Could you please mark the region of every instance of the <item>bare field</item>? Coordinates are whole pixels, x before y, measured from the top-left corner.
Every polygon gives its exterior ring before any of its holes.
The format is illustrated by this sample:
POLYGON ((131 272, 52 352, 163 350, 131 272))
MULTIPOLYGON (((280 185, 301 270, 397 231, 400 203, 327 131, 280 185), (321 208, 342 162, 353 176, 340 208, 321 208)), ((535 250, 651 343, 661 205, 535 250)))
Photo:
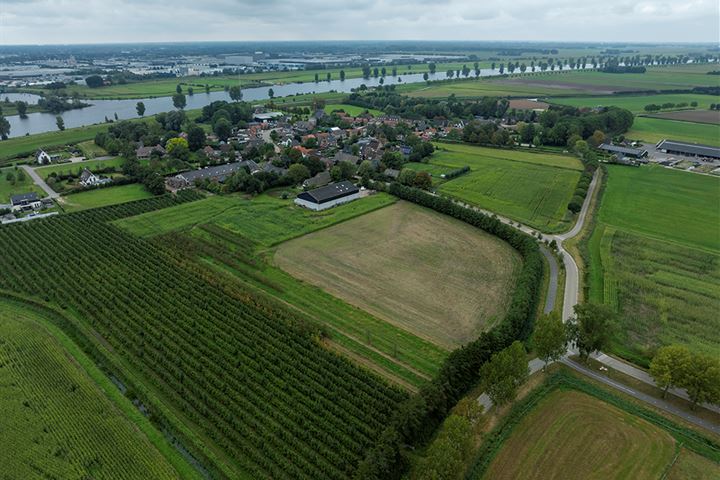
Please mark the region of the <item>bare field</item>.
POLYGON ((380 318, 440 345, 450 348, 469 342, 503 316, 513 289, 514 280, 521 258, 511 247, 500 240, 466 224, 410 203, 399 203, 280 245, 274 258, 277 265, 294 276, 322 288, 333 295, 380 318))
MULTIPOLYGON (((682 111, 677 111, 661 113, 646 116, 654 118, 692 122, 713 124, 720 125, 720 111, 702 110, 686 110, 682 111)), ((718 131, 718 135, 720 135, 720 131, 718 131)))

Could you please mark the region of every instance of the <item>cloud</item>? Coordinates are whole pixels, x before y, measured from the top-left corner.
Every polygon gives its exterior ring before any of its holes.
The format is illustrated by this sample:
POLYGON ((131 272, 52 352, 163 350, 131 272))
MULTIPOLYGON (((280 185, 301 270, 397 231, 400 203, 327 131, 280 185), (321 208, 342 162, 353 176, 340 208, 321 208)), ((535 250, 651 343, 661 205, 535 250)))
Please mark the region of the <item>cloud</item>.
POLYGON ((720 9, 717 0, 660 1, 652 0, 588 0, 581 2, 574 0, 414 0, 338 0, 333 3, 323 0, 221 0, 0 0, 0 44, 90 43, 154 41, 158 42, 215 40, 260 41, 289 40, 358 40, 381 39, 436 40, 525 40, 576 41, 717 42, 720 37, 720 9))

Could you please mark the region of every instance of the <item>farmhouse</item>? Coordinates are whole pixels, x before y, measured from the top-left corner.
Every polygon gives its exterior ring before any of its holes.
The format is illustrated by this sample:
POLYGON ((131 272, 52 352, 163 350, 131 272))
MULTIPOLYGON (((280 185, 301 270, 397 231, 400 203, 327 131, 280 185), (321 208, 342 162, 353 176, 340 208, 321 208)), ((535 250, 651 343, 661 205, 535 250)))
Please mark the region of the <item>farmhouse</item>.
POLYGON ((49 154, 43 150, 38 150, 35 157, 38 164, 43 165, 49 164, 61 160, 62 156, 59 154, 49 154))
POLYGON ((39 210, 42 206, 42 202, 38 196, 36 192, 30 192, 11 196, 11 206, 13 211, 30 210, 39 210))
POLYGON ((96 175, 86 168, 82 172, 79 181, 80 185, 84 187, 98 186, 112 182, 112 179, 108 178, 103 178, 97 175, 96 175))
POLYGON ((700 157, 705 158, 720 159, 720 148, 698 144, 692 144, 665 139, 657 144, 656 148, 663 153, 673 154, 685 156, 700 157))
POLYGON ((196 181, 208 179, 222 183, 228 177, 234 173, 245 167, 252 168, 253 164, 257 171, 257 164, 245 161, 204 168, 192 171, 181 173, 167 179, 166 183, 172 188, 177 189, 181 189, 190 187, 194 185, 196 181))
POLYGON ((623 156, 633 158, 643 158, 648 155, 648 151, 644 149, 640 149, 618 146, 602 143, 604 144, 599 145, 598 148, 607 152, 618 154, 620 154, 623 156))
POLYGON ((306 192, 300 193, 295 200, 295 204, 317 211, 324 210, 343 203, 349 202, 356 199, 360 196, 358 187, 348 180, 343 182, 335 183, 306 192))
POLYGON ((150 147, 146 147, 142 146, 136 149, 136 157, 139 159, 148 159, 154 151, 156 151, 163 155, 166 153, 164 148, 160 145, 150 147))

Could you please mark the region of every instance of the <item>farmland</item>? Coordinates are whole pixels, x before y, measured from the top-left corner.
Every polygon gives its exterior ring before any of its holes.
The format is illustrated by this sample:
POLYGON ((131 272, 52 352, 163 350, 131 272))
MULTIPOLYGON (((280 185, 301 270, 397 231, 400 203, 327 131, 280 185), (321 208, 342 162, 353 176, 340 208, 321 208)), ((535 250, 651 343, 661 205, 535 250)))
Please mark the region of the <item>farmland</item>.
POLYGON ((547 99, 550 103, 563 105, 567 105, 580 108, 584 107, 615 106, 626 109, 634 113, 645 113, 644 106, 651 104, 661 105, 665 103, 685 103, 698 102, 698 109, 708 109, 711 104, 720 102, 720 98, 716 96, 696 94, 687 94, 671 94, 637 95, 591 96, 575 97, 559 97, 547 99))
MULTIPOLYGON (((717 126, 720 125, 720 111, 714 110, 680 110, 682 111, 663 112, 656 114, 650 115, 651 118, 656 118, 670 120, 676 120, 690 122, 713 124, 717 126)), ((717 134, 720 135, 720 130, 717 134)))
POLYGON ((302 237, 280 245, 275 258, 277 265, 299 278, 322 288, 332 294, 412 333, 451 349, 468 342, 502 316, 514 282, 514 275, 520 258, 509 246, 473 227, 409 203, 402 202, 352 220, 302 237), (436 232, 445 232, 444 240, 440 242, 436 232))
POLYGON ((0 164, 4 163, 8 160, 20 156, 28 156, 34 154, 37 149, 42 148, 47 148, 77 143, 94 139, 96 134, 107 130, 107 124, 100 124, 83 127, 71 128, 62 131, 56 131, 27 136, 16 137, 5 140, 0 143, 0 164))
POLYGON ((502 479, 539 479, 558 478, 597 479, 622 477, 642 480, 659 478, 668 464, 672 461, 675 450, 674 439, 659 428, 613 406, 580 392, 558 390, 549 394, 515 427, 483 478, 502 479))
POLYGON ((635 168, 609 166, 608 183, 600 204, 598 223, 589 242, 591 260, 589 293, 591 301, 608 303, 618 310, 622 327, 613 350, 625 357, 645 365, 655 349, 662 344, 679 343, 712 354, 718 353, 720 324, 715 313, 720 307, 720 232, 717 221, 720 213, 717 197, 720 179, 673 171, 659 167, 635 168), (678 218, 683 220, 678 229, 678 218))
POLYGON ((117 168, 121 166, 125 159, 118 157, 115 158, 100 160, 89 160, 81 162, 59 164, 47 166, 37 167, 35 170, 41 177, 47 179, 51 174, 64 175, 79 174, 82 170, 86 168, 91 171, 94 172, 107 168, 117 168))
POLYGON ((67 211, 76 211, 86 209, 99 207, 143 199, 153 197, 142 184, 129 184, 96 189, 65 196, 60 201, 63 207, 67 211))
POLYGON ((567 205, 571 198, 581 170, 581 163, 575 158, 551 154, 536 154, 531 152, 498 150, 462 145, 440 144, 440 150, 433 154, 430 164, 456 168, 468 165, 471 169, 470 173, 444 183, 439 188, 439 192, 546 231, 556 231, 568 226, 567 205))
POLYGON ((694 143, 701 143, 716 146, 720 146, 720 137, 718 134, 718 126, 710 124, 681 121, 644 117, 636 117, 631 129, 625 134, 626 138, 643 140, 647 142, 656 143, 664 139, 670 139, 694 143))
POLYGON ((266 195, 250 200, 235 196, 215 197, 120 220, 117 225, 136 234, 148 237, 152 236, 178 250, 194 253, 195 258, 222 274, 242 283, 245 288, 253 288, 291 305, 302 314, 331 328, 331 347, 352 355, 387 378, 403 386, 418 387, 432 377, 447 354, 447 350, 348 304, 316 287, 300 281, 273 265, 273 246, 295 237, 342 222, 392 204, 393 198, 385 194, 378 194, 322 212, 314 212, 294 206, 291 201, 266 195))
MULTIPOLYGON (((185 463, 171 446, 155 433, 149 422, 63 333, 38 312, 3 298, 0 302, 0 401, 3 414, 0 418, 0 461, 3 478, 105 478, 142 479, 150 477, 161 479, 179 478, 178 472, 159 451, 155 442, 180 465, 185 463)), ((188 464, 180 468, 184 477, 196 477, 188 464)))
POLYGON ((352 105, 344 104, 329 104, 324 107, 324 110, 327 114, 337 110, 342 110, 348 114, 352 116, 357 116, 367 111, 372 115, 376 117, 382 115, 383 113, 382 111, 373 109, 367 109, 360 107, 352 105))
POLYGON ((13 195, 32 192, 36 192, 40 197, 44 196, 44 192, 34 184, 31 178, 25 171, 18 168, 8 167, 0 169, 0 204, 6 204, 10 202, 10 197, 13 195), (8 173, 12 174, 12 181, 8 180, 7 177, 8 173), (18 180, 17 177, 21 171, 22 180, 18 180))
POLYGON ((317 339, 317 329, 278 302, 226 281, 158 245, 120 230, 107 221, 195 198, 189 191, 180 198, 164 197, 92 210, 0 229, 0 244, 7 255, 0 257, 0 288, 17 290, 73 310, 84 328, 90 327, 109 343, 113 365, 128 375, 121 375, 134 388, 151 411, 161 412, 172 430, 182 437, 186 446, 207 469, 235 478, 347 478, 367 447, 376 440, 394 408, 407 395, 323 347, 317 339), (36 245, 52 245, 52 255, 37 250, 36 245))

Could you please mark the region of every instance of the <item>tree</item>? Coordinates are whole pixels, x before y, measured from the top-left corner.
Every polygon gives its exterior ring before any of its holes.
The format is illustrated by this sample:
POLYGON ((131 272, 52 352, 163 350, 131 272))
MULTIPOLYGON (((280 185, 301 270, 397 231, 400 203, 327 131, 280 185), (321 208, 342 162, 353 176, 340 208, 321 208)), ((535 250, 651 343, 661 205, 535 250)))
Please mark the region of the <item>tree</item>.
POLYGON ((90 88, 98 88, 103 86, 104 82, 102 77, 98 75, 93 75, 86 77, 85 81, 87 86, 90 88))
POLYGON ((11 127, 7 119, 1 115, 0 116, 0 138, 5 141, 8 137, 10 132, 11 127))
POLYGON ((182 88, 180 84, 177 84, 176 89, 176 93, 178 94, 182 94, 182 88))
POLYGON ((691 354, 687 347, 676 345, 672 345, 659 348, 650 365, 650 373, 658 387, 663 388, 663 398, 665 398, 668 390, 681 384, 689 365, 691 354))
POLYGON ((24 183, 26 179, 25 173, 23 169, 18 169, 16 175, 17 181, 21 183, 24 183))
POLYGON ((368 160, 363 160, 359 166, 357 173, 359 176, 363 177, 367 175, 371 175, 373 171, 372 163, 368 160))
POLYGON ((428 82, 429 76, 427 72, 424 72, 423 74, 423 78, 426 82, 427 80, 428 82))
POLYGON ((414 186, 421 189, 425 190, 429 190, 432 186, 432 179, 428 172, 421 171, 416 174, 413 182, 414 186))
POLYGON ((340 78, 341 81, 345 81, 346 75, 345 71, 343 70, 341 70, 339 74, 340 78))
POLYGON ((146 108, 144 103, 142 102, 137 102, 136 106, 136 110, 139 117, 145 116, 144 115, 146 108))
POLYGON ((232 132, 232 126, 230 122, 227 118, 221 117, 213 124, 213 131, 221 141, 226 141, 232 132))
POLYGON ((398 176, 397 181, 403 185, 411 186, 414 183, 417 172, 413 170, 408 168, 403 168, 400 172, 398 176))
POLYGON ((205 145, 206 137, 205 132, 199 125, 193 124, 187 131, 188 137, 187 135, 188 146, 191 151, 197 151, 205 145))
POLYGON ((274 91, 271 87, 268 91, 268 95, 270 99, 273 99, 274 97, 274 91))
POLYGON ((210 92, 210 88, 209 84, 205 84, 205 90, 206 94, 209 94, 210 92))
POLYGON ((420 480, 449 480, 459 478, 464 470, 466 460, 473 450, 473 431, 471 423, 465 418, 458 415, 450 415, 444 423, 436 439, 432 442, 425 455, 419 461, 418 470, 419 474, 416 478, 420 480))
POLYGON ((314 78, 315 83, 319 83, 319 74, 317 73, 315 73, 314 78))
POLYGON ((290 166, 287 172, 287 177, 290 178, 293 184, 298 184, 302 182, 310 177, 310 171, 306 166, 299 163, 295 163, 290 166))
POLYGON ((608 347, 615 329, 615 315, 609 306, 592 304, 579 304, 574 307, 575 315, 570 321, 571 340, 574 340, 582 358, 586 360, 591 353, 608 347))
POLYGON ((228 92, 230 97, 232 101, 238 102, 242 100, 243 96, 242 90, 239 85, 234 85, 229 88, 228 92))
POLYGON ((329 82, 331 81, 332 75, 330 72, 327 72, 326 76, 326 80, 329 82))
POLYGON ((193 87, 188 87, 188 94, 189 96, 193 96, 194 95, 194 91, 193 87))
POLYGON ((436 71, 436 65, 435 63, 431 63, 428 65, 428 69, 430 73, 430 74, 434 74, 436 71))
POLYGON ((16 179, 14 174, 12 171, 8 171, 6 175, 6 181, 12 185, 15 185, 16 181, 16 179))
POLYGON ((17 103, 16 101, 16 108, 21 119, 22 118, 26 118, 27 116, 27 110, 28 106, 27 102, 22 101, 18 101, 17 103))
POLYGON ((56 123, 57 127, 60 131, 64 131, 65 129, 64 120, 60 115, 56 116, 56 123))
POLYGON ((491 360, 481 367, 480 374, 483 388, 495 405, 503 405, 513 400, 516 396, 518 387, 526 381, 529 373, 524 347, 521 342, 516 341, 507 348, 491 356, 491 360))
POLYGON ((554 312, 546 315, 541 315, 536 322, 533 337, 534 346, 538 357, 544 361, 546 365, 552 361, 557 361, 563 356, 567 349, 567 332, 559 314, 554 312))
POLYGON ((685 388, 692 403, 692 407, 694 410, 699 403, 720 403, 720 359, 707 355, 699 354, 695 354, 691 356, 682 376, 679 386, 685 388))
POLYGON ((188 158, 189 150, 189 146, 188 141, 184 138, 180 137, 176 137, 168 140, 165 147, 168 154, 169 155, 174 158, 185 160, 188 158))
POLYGON ((186 96, 181 93, 176 93, 172 98, 173 104, 176 109, 178 109, 183 110, 186 105, 186 96))

